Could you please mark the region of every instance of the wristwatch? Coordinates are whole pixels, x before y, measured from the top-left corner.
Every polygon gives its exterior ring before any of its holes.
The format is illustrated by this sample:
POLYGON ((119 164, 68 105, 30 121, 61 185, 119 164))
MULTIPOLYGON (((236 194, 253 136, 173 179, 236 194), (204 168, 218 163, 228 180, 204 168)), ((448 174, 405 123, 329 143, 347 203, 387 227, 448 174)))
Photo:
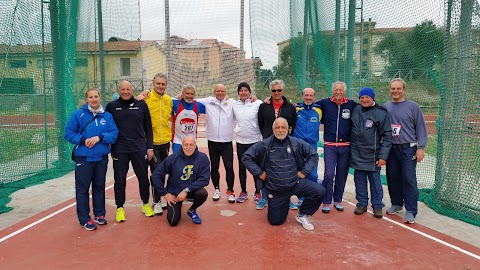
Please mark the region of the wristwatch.
POLYGON ((189 187, 186 187, 183 191, 187 192, 185 193, 190 193, 190 191, 189 187))

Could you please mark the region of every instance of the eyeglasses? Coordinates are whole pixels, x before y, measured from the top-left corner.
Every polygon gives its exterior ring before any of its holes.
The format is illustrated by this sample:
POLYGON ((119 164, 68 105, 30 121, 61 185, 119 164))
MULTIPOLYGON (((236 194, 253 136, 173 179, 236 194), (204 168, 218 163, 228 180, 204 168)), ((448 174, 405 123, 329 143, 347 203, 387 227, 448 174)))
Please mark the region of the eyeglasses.
POLYGON ((273 92, 281 92, 284 90, 282 89, 276 89, 278 90, 276 90, 274 89, 270 91, 273 92))

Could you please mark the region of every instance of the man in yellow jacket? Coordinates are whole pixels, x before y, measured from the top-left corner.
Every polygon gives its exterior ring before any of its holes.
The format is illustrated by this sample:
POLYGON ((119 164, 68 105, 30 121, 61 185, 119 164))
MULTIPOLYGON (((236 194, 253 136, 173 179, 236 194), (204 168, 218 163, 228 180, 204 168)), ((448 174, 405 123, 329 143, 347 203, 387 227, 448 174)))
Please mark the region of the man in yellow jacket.
MULTIPOLYGON (((149 163, 151 172, 152 174, 160 163, 169 155, 170 147, 170 142, 172 138, 172 134, 170 126, 172 115, 172 111, 173 103, 171 97, 166 94, 165 91, 167 87, 168 80, 166 75, 158 72, 153 79, 153 88, 148 95, 144 97, 150 112, 152 122, 154 151, 154 157, 149 163)), ((163 208, 166 208, 166 203, 162 200, 159 192, 152 186, 152 190, 154 201, 154 212, 159 215, 163 214, 163 208)))

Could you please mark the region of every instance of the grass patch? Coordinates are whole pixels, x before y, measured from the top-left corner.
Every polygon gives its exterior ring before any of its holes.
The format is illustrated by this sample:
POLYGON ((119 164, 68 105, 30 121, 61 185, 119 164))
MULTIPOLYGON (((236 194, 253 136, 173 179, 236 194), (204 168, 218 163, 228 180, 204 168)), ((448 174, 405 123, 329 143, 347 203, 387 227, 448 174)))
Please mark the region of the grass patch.
POLYGON ((0 163, 5 163, 11 161, 16 160, 20 157, 33 154, 55 146, 57 145, 56 130, 52 128, 47 130, 47 138, 45 138, 45 133, 43 129, 4 129, 0 130, 0 148, 5 150, 0 151, 0 163))
POLYGON ((425 152, 430 156, 436 157, 437 156, 438 138, 436 135, 434 136, 429 136, 427 139, 427 144, 425 148, 425 152))

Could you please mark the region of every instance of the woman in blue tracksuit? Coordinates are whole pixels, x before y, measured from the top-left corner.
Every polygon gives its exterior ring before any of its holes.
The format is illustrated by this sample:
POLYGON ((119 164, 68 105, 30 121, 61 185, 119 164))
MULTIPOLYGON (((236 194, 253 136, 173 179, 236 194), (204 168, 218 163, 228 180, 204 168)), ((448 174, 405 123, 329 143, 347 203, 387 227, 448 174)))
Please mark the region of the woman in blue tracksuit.
POLYGON ((110 145, 116 142, 118 134, 118 130, 111 113, 105 112, 101 104, 100 94, 97 89, 90 89, 85 92, 86 104, 72 114, 65 128, 64 138, 69 142, 74 144, 75 177, 76 200, 77 204, 76 210, 79 222, 86 230, 96 230, 96 224, 103 225, 107 223, 105 216, 106 212, 105 207, 105 184, 108 161, 108 155, 110 152, 110 145), (92 186, 92 195, 94 219, 93 221, 90 216, 89 195, 89 190, 91 184, 92 186))

